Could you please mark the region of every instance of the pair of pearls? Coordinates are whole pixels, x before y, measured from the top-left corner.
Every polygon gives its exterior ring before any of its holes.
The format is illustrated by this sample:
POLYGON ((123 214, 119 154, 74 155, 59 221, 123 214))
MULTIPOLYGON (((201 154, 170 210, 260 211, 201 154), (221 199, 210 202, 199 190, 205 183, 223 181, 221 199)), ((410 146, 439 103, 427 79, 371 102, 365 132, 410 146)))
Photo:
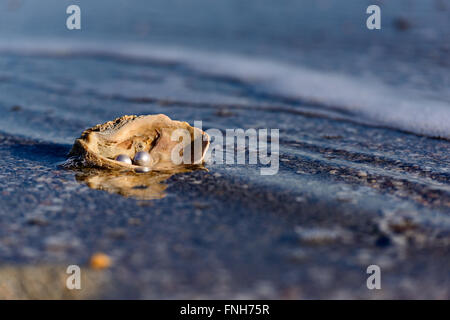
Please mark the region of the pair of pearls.
POLYGON ((141 151, 137 152, 132 161, 127 155, 121 154, 117 156, 115 160, 129 164, 133 164, 144 167, 145 168, 139 168, 139 172, 148 172, 149 170, 148 166, 151 164, 151 157, 149 153, 145 151, 141 151))

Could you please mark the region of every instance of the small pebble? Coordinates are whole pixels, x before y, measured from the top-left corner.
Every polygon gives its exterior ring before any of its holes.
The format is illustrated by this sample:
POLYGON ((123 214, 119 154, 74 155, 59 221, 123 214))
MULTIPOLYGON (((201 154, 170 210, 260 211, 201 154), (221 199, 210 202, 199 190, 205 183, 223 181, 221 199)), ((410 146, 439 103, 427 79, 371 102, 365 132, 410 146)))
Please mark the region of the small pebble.
POLYGON ((210 205, 206 202, 200 202, 196 201, 194 202, 193 203, 194 207, 198 209, 205 209, 210 207, 210 205))
POLYGON ((393 24, 396 29, 400 31, 405 31, 411 28, 412 26, 411 22, 409 21, 405 18, 401 17, 398 17, 394 19, 393 24))
POLYGON ((22 107, 18 105, 13 105, 15 106, 12 106, 10 110, 14 112, 21 111, 22 109, 22 107))
POLYGON ((27 223, 31 225, 41 226, 45 226, 49 224, 49 223, 45 218, 36 216, 34 217, 30 217, 27 219, 27 223))
POLYGON ((360 171, 356 174, 360 177, 367 177, 367 173, 364 171, 360 171))
POLYGON ((234 115, 234 113, 229 110, 225 109, 221 109, 219 110, 215 113, 217 116, 224 117, 229 117, 234 115))
POLYGON ((97 253, 91 256, 90 263, 91 268, 96 269, 103 269, 108 268, 111 264, 111 260, 109 256, 103 253, 97 253))
POLYGON ((129 218, 128 220, 128 224, 131 225, 139 225, 141 224, 141 220, 137 218, 129 218))

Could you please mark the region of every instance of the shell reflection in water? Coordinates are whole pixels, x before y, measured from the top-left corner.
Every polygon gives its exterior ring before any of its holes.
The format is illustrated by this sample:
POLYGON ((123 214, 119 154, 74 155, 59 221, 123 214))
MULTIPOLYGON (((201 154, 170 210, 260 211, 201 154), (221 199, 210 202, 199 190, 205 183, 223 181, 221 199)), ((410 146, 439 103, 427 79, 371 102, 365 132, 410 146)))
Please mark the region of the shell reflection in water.
POLYGON ((126 172, 97 169, 85 170, 76 175, 76 179, 78 182, 86 184, 89 188, 106 191, 112 193, 139 200, 148 200, 161 199, 166 196, 167 183, 163 183, 173 175, 177 173, 192 171, 196 169, 181 168, 178 170, 174 170, 170 172, 151 172, 142 174, 126 171, 126 172))

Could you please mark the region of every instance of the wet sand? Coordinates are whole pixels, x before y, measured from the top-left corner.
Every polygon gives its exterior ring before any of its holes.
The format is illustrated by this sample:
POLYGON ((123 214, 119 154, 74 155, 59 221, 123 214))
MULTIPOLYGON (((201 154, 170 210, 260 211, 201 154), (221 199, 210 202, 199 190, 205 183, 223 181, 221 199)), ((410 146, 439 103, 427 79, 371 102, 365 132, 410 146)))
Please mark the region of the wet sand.
POLYGON ((365 2, 301 1, 278 7, 271 1, 193 1, 189 7, 170 5, 167 1, 137 2, 133 7, 108 1, 79 1, 83 12, 83 28, 79 33, 66 30, 64 23, 65 1, 45 0, 46 5, 24 2, 0 11, 0 298, 48 298, 235 299, 248 298, 293 299, 392 298, 450 299, 450 140, 432 138, 447 135, 450 100, 448 12, 436 2, 402 1, 383 3, 383 31, 370 33, 364 25, 365 2), (157 173, 148 179, 127 179, 127 188, 120 187, 122 177, 95 170, 64 170, 59 166, 82 130, 127 114, 161 114, 192 123, 202 119, 203 129, 280 129, 279 173, 270 177, 259 174, 262 166, 206 163, 207 169, 167 175, 157 173), (84 276, 81 291, 71 292, 64 288, 67 265, 79 265, 84 276), (367 290, 367 268, 372 263, 381 267, 382 290, 367 290), (102 270, 94 270, 90 257, 99 251, 111 258, 102 270), (416 17, 406 28, 409 15, 416 17))
MULTIPOLYGON (((295 115, 295 126, 287 127, 292 121, 293 114, 282 124, 283 114, 278 113, 275 122, 272 111, 260 112, 258 119, 250 117, 251 111, 235 108, 225 115, 201 106, 201 116, 209 123, 238 125, 278 122, 284 129, 280 144, 280 172, 274 176, 260 176, 258 166, 246 166, 207 164, 208 170, 177 174, 162 182, 163 198, 154 200, 139 200, 103 190, 92 189, 79 177, 82 172, 64 170, 58 167, 70 148, 70 144, 51 143, 3 134, 0 138, 0 173, 3 183, 0 189, 0 253, 3 267, 31 268, 40 265, 62 266, 76 263, 89 272, 89 259, 94 252, 107 253, 113 261, 106 282, 89 297, 116 298, 354 298, 449 298, 450 247, 449 142, 417 136, 381 128, 374 128, 322 118, 295 115), (375 263, 382 268, 383 290, 371 291, 366 288, 366 267, 375 263)), ((132 106, 158 112, 163 109, 172 116, 197 112, 196 106, 172 106, 142 103, 132 106)), ((6 111, 16 117, 27 114, 27 104, 21 104, 21 109, 6 111)))

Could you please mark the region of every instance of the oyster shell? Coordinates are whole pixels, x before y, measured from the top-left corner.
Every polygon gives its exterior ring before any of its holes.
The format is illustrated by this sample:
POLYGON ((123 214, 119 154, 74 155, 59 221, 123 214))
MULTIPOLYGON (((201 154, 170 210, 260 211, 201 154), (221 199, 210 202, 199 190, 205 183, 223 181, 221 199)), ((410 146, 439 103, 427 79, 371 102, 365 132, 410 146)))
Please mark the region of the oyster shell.
POLYGON ((138 151, 148 151, 152 160, 149 166, 152 170, 161 171, 172 170, 181 166, 202 164, 206 152, 209 146, 209 136, 199 129, 191 126, 186 122, 175 121, 162 114, 157 115, 135 116, 123 116, 112 121, 97 125, 84 131, 81 136, 75 142, 63 166, 67 168, 74 168, 91 167, 132 171, 143 167, 115 160, 118 155, 126 155, 132 159, 138 151), (174 160, 173 153, 183 157, 184 161, 180 163, 174 160), (179 132, 185 132, 185 138, 179 136, 179 132))

